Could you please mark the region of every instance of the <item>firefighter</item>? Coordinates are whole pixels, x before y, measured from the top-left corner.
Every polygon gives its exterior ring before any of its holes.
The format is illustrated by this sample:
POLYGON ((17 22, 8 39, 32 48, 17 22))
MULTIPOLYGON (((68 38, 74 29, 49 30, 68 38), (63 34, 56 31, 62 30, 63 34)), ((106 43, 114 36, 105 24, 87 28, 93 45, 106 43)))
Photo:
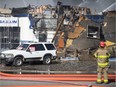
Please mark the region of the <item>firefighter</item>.
POLYGON ((110 54, 107 48, 106 49, 106 45, 105 42, 101 41, 99 45, 100 45, 98 49, 95 53, 96 54, 94 54, 97 59, 98 68, 97 69, 97 73, 98 71, 97 76, 97 83, 102 83, 102 73, 104 75, 104 79, 103 82, 107 84, 108 82, 108 74, 109 64, 109 60, 110 54))

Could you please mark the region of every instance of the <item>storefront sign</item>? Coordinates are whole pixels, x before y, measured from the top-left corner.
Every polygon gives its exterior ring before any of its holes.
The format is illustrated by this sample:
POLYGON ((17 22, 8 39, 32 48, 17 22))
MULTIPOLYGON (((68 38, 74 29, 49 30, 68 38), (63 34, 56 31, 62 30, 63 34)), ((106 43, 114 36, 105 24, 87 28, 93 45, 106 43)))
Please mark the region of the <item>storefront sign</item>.
POLYGON ((0 27, 18 27, 18 17, 0 17, 0 27))

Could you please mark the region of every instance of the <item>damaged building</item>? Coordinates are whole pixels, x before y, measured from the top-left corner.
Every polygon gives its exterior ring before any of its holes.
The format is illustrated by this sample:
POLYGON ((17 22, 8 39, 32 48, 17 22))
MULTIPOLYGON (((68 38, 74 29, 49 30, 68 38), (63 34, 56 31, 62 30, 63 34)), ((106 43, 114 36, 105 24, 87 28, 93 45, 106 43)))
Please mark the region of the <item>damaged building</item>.
MULTIPOLYGON (((73 57, 78 57, 79 55, 81 59, 85 58, 85 60, 87 60, 93 58, 93 52, 98 48, 100 40, 101 41, 105 41, 108 48, 110 49, 113 58, 115 55, 115 51, 116 46, 115 45, 116 41, 115 36, 116 31, 115 28, 115 11, 109 11, 105 13, 105 12, 101 15, 96 14, 96 15, 91 14, 89 10, 89 13, 88 10, 82 10, 85 8, 81 8, 81 12, 79 12, 79 8, 77 13, 76 10, 72 9, 73 12, 70 12, 69 20, 67 24, 65 22, 63 25, 61 28, 62 29, 57 30, 56 35, 56 36, 59 35, 59 37, 58 41, 57 46, 60 51, 64 52, 64 55, 60 55, 65 57, 69 54, 73 54, 73 57)), ((67 21, 67 15, 65 19, 64 17, 64 23, 66 19, 67 21)), ((86 7, 85 9, 87 9, 86 7)))

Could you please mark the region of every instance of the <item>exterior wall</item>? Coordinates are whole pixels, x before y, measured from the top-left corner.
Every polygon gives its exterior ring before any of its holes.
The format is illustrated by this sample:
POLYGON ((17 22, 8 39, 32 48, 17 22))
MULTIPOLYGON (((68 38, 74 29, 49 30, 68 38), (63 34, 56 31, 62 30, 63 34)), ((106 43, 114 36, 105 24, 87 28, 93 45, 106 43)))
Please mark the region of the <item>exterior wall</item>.
POLYGON ((57 31, 47 31, 47 42, 51 42, 56 32, 57 31))
POLYGON ((0 17, 0 30, 1 28, 0 33, 0 50, 1 48, 4 49, 9 48, 13 48, 14 46, 15 44, 15 46, 21 43, 22 42, 38 42, 38 41, 33 33, 33 29, 30 29, 30 21, 28 17, 0 17))
MULTIPOLYGON (((37 38, 35 34, 33 34, 33 29, 30 29, 29 25, 30 27, 30 22, 28 17, 20 17, 19 19, 20 33, 20 41, 23 42, 38 42, 39 41, 38 36, 37 38)), ((47 32, 47 42, 51 42, 54 36, 55 32, 56 31, 50 30, 48 31, 47 32)))
MULTIPOLYGON (((30 21, 28 17, 20 17, 18 18, 19 20, 20 34, 20 42, 38 42, 39 40, 38 39, 33 32, 33 29, 30 29, 29 25, 30 27, 30 21)), ((51 31, 53 30, 49 31, 51 30, 47 31, 47 42, 51 42, 53 37, 54 37, 55 31, 51 31)))
POLYGON ((20 31, 20 41, 23 42, 29 42, 27 41, 32 42, 34 42, 32 41, 37 42, 38 41, 33 33, 33 29, 31 29, 29 28, 30 24, 29 18, 27 17, 19 17, 19 25, 21 30, 20 31))

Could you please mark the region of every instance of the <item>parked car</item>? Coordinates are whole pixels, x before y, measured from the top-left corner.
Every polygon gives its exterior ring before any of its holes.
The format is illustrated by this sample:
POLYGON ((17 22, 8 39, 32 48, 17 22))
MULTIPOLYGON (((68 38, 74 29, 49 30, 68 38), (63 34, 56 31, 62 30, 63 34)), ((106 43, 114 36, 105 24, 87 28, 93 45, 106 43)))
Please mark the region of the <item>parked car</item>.
POLYGON ((55 60, 57 56, 56 52, 56 48, 53 43, 41 42, 37 43, 26 43, 19 45, 16 49, 12 50, 10 50, 2 51, 0 54, 0 58, 4 59, 5 60, 5 64, 8 65, 12 65, 12 64, 16 66, 20 66, 22 65, 24 61, 43 61, 43 64, 50 64, 52 60, 55 60))

